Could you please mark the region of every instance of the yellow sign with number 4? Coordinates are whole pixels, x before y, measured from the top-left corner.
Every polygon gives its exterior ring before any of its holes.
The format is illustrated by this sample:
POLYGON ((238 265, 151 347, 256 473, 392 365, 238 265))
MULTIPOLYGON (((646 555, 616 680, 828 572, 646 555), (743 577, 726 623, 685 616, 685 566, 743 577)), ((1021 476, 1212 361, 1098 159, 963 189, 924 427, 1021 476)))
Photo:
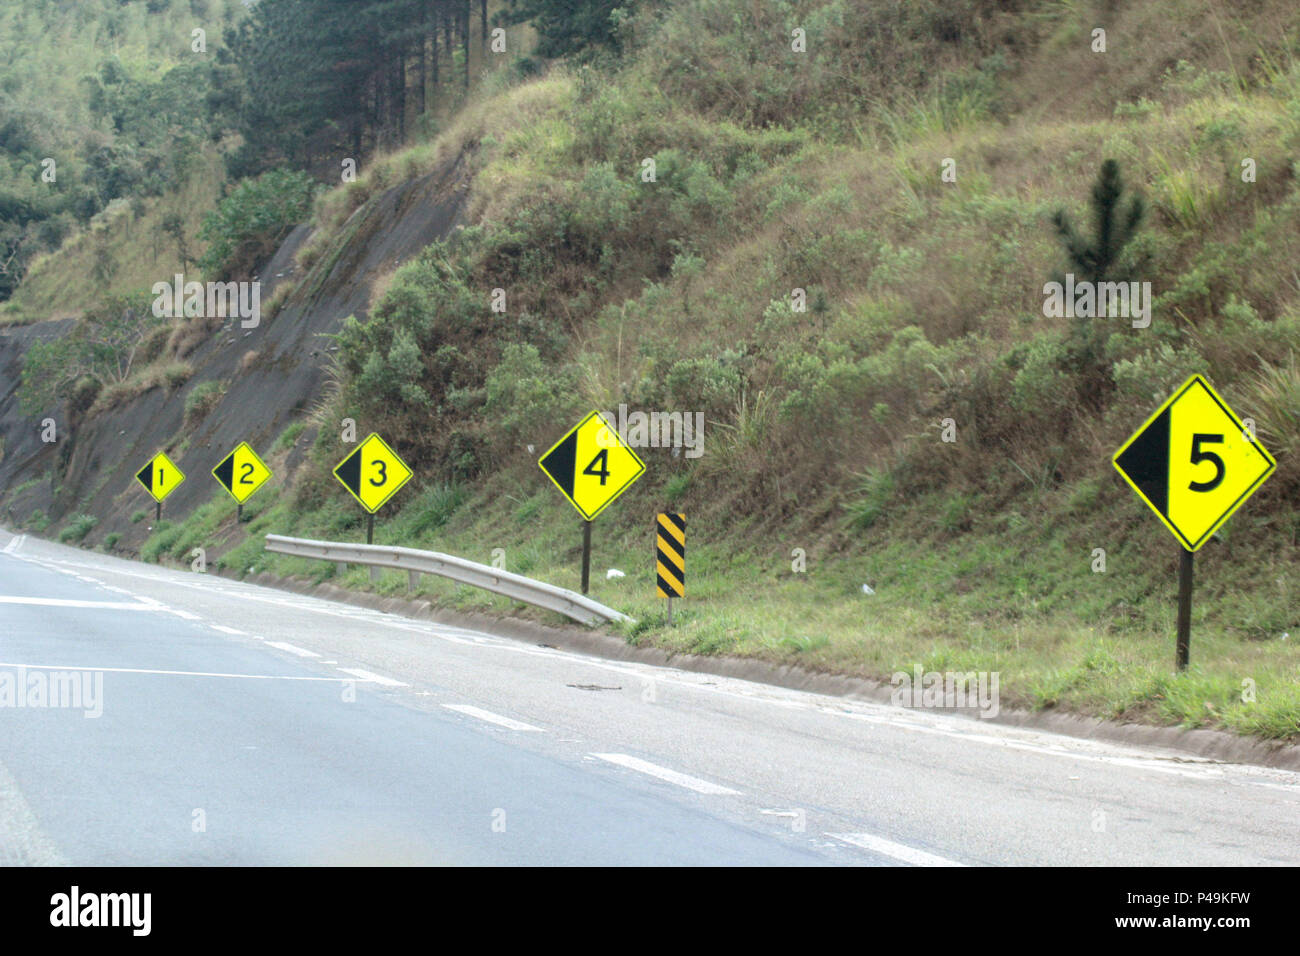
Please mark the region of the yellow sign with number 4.
POLYGON ((645 465, 632 449, 623 443, 616 432, 597 411, 593 411, 574 427, 542 456, 538 463, 541 468, 585 519, 592 520, 644 473, 645 465))

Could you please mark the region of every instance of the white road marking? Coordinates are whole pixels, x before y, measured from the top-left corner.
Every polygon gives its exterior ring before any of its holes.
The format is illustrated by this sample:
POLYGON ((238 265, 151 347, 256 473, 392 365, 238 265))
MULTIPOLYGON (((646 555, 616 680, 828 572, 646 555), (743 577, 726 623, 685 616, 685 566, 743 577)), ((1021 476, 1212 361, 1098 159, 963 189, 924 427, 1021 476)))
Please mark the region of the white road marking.
POLYGON ((366 670, 357 668, 339 668, 340 671, 357 677, 363 680, 380 684, 386 686, 403 687, 410 686, 406 683, 382 676, 366 670))
POLYGON ((1225 763, 1175 752, 1168 753, 1010 726, 978 722, 941 713, 926 713, 879 704, 833 698, 833 706, 825 695, 763 685, 756 690, 743 680, 687 673, 660 666, 619 663, 566 649, 537 648, 508 639, 440 625, 422 625, 410 620, 336 606, 324 599, 287 594, 282 597, 263 593, 265 589, 240 582, 213 580, 199 584, 184 580, 181 572, 135 570, 114 559, 110 565, 23 556, 17 558, 68 575, 74 567, 176 587, 200 588, 239 601, 256 601, 284 608, 368 623, 373 626, 410 631, 456 644, 578 663, 605 671, 775 707, 808 711, 886 726, 899 731, 929 734, 1078 761, 1116 765, 1192 778, 1220 780, 1238 785, 1264 785, 1293 793, 1300 792, 1300 773, 1246 764, 1225 763), (454 635, 475 635, 471 641, 454 635), (1261 777, 1280 782, 1265 783, 1261 777))
POLYGON ((187 611, 160 606, 160 610, 165 610, 174 615, 186 620, 195 621, 201 620, 201 616, 187 611))
POLYGON ((26 535, 24 534, 12 538, 6 545, 3 550, 6 553, 15 553, 25 541, 26 535))
POLYGON ((444 704, 445 708, 494 724, 513 730, 528 732, 543 732, 542 728, 499 715, 470 705, 444 704))
POLYGON ((4 765, 0 763, 0 866, 65 866, 68 862, 40 827, 19 787, 4 765))
POLYGON ((0 604, 31 605, 39 606, 152 611, 164 610, 163 606, 152 603, 46 598, 19 596, 0 596, 0 604))
POLYGON ((310 658, 319 658, 320 655, 312 651, 301 648, 287 642, 269 641, 264 642, 269 646, 303 657, 310 658))
POLYGON ((649 775, 703 794, 718 795, 738 795, 739 791, 679 772, 621 753, 592 753, 590 756, 649 775))
POLYGON ((840 834, 828 833, 826 835, 834 839, 917 866, 926 867, 964 867, 964 864, 879 837, 865 833, 840 834))
POLYGON ((209 626, 220 632, 233 635, 246 635, 247 632, 238 629, 216 624, 210 624, 209 626))
MULTIPOLYGON (((92 666, 82 666, 0 662, 0 668, 23 668, 31 670, 121 673, 128 673, 153 675, 225 678, 237 678, 263 680, 274 680, 346 683, 344 678, 303 676, 269 675, 238 673, 210 672, 196 672, 173 670, 92 666)), ((383 682, 388 679, 379 678, 377 682, 383 682)), ((373 678, 363 678, 363 680, 372 680, 373 678)))

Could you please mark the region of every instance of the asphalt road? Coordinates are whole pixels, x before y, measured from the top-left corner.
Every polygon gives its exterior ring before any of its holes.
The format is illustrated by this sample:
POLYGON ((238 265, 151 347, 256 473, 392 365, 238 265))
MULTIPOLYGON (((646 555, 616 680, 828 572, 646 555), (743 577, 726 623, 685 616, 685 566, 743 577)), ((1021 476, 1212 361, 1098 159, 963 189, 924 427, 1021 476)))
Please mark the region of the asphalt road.
POLYGON ((953 716, 788 690, 732 679, 598 658, 192 573, 163 569, 0 532, 0 864, 211 864, 1276 865, 1300 863, 1300 774, 1087 741, 953 716))

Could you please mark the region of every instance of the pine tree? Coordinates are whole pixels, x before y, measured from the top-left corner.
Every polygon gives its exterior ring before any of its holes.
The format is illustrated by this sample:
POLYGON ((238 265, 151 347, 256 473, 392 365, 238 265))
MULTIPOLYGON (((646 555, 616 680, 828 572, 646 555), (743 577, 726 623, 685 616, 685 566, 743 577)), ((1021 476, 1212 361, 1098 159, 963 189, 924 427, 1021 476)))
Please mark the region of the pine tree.
MULTIPOLYGON (((1126 191, 1117 160, 1107 159, 1102 164, 1090 198, 1093 236, 1086 236, 1077 228, 1064 209, 1058 209, 1051 218, 1077 281, 1100 282, 1125 280, 1136 265, 1125 252, 1145 218, 1146 203, 1138 193, 1126 191)), ((1094 403, 1099 402, 1110 384, 1105 344, 1112 328, 1105 320, 1097 321, 1088 316, 1075 316, 1060 365, 1063 370, 1081 375, 1081 393, 1094 403)), ((1057 275, 1057 281, 1064 282, 1064 276, 1057 275)))
POLYGON ((1124 248, 1134 236, 1145 216, 1145 202, 1139 194, 1132 194, 1124 201, 1124 186, 1117 161, 1109 158, 1103 162, 1091 195, 1091 207, 1094 237, 1085 237, 1075 226, 1063 208, 1053 215, 1053 223, 1076 275, 1094 282, 1101 282, 1112 278, 1124 248))

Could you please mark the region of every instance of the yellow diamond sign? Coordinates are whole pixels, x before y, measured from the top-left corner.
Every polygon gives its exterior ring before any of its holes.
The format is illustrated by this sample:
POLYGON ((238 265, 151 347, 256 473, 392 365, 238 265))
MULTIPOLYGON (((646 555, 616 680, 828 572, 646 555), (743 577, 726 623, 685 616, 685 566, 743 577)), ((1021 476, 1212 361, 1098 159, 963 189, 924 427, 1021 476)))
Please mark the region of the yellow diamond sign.
POLYGON ((163 452, 158 452, 134 477, 157 502, 161 502, 167 497, 184 481, 186 476, 163 452))
POLYGON ((334 475, 368 512, 375 512, 412 477, 413 472, 391 448, 376 433, 372 433, 334 469, 334 475))
POLYGON ((246 442, 242 442, 211 471, 213 475, 238 503, 242 504, 272 476, 272 472, 246 442))
POLYGON ((1196 552, 1276 468, 1276 462, 1201 375, 1190 377, 1113 456, 1113 465, 1188 551, 1196 552))
POLYGON ((635 452, 621 441, 615 430, 609 426, 599 412, 593 411, 573 428, 541 457, 538 463, 541 468, 586 520, 592 520, 636 480, 645 471, 645 465, 635 452))

